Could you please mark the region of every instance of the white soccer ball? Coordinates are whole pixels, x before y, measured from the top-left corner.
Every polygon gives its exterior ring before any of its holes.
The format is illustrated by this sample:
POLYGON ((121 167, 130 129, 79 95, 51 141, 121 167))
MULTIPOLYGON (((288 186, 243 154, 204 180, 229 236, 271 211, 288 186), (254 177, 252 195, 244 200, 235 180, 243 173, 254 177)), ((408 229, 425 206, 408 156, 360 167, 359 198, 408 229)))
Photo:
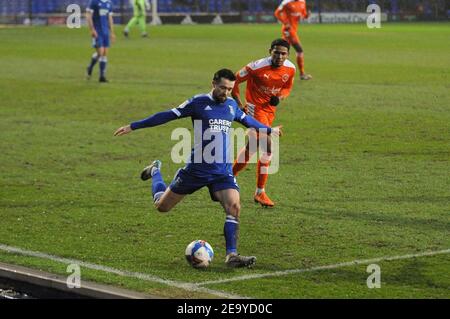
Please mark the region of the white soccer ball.
POLYGON ((186 248, 185 252, 185 256, 188 262, 192 267, 197 268, 207 268, 213 260, 214 254, 213 249, 209 243, 203 240, 195 240, 189 244, 186 248))

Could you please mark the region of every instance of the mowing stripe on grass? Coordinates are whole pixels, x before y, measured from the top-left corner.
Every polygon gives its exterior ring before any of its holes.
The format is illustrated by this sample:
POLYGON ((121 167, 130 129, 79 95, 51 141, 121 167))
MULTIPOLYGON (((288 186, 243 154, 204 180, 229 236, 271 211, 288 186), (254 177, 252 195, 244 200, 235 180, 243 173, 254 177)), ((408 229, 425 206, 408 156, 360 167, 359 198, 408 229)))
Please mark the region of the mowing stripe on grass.
POLYGON ((445 249, 445 250, 425 252, 421 253, 411 254, 396 256, 391 256, 375 258, 371 259, 357 260, 347 262, 302 269, 292 269, 283 271, 279 271, 268 273, 238 276, 237 277, 219 280, 209 281, 202 282, 197 284, 199 286, 232 282, 270 277, 284 276, 292 274, 334 269, 350 266, 359 265, 370 264, 385 261, 389 261, 407 259, 415 258, 419 257, 432 256, 442 254, 446 254, 450 253, 450 249, 445 249))
POLYGON ((245 297, 234 294, 230 294, 222 291, 213 290, 199 286, 195 284, 163 279, 153 275, 117 269, 109 267, 86 262, 74 259, 65 258, 40 252, 26 250, 19 248, 6 245, 0 244, 0 250, 6 251, 6 252, 45 259, 66 264, 75 264, 90 269, 97 270, 122 276, 135 278, 143 280, 167 285, 168 286, 179 288, 187 291, 207 293, 223 298, 244 299, 245 297))

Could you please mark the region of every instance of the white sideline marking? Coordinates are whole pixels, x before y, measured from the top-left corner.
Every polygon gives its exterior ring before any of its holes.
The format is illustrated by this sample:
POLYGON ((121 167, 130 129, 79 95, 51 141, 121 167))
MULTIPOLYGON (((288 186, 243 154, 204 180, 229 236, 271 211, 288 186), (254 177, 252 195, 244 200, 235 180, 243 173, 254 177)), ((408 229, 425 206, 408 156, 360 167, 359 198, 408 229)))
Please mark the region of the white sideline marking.
POLYGON ((198 283, 197 286, 201 286, 205 285, 226 283, 230 282, 271 277, 283 276, 293 274, 309 272, 324 270, 335 269, 354 265, 369 264, 375 263, 383 261, 388 261, 406 259, 443 254, 447 254, 450 253, 450 249, 445 249, 445 250, 425 252, 421 253, 387 257, 381 257, 372 259, 358 260, 347 262, 334 264, 302 269, 293 269, 289 270, 258 274, 238 276, 233 278, 211 281, 207 281, 198 283))
POLYGON ((147 281, 159 283, 189 291, 208 293, 222 298, 241 299, 248 298, 239 295, 231 294, 222 291, 207 289, 209 288, 200 287, 196 284, 163 279, 149 274, 127 271, 81 261, 79 260, 65 258, 40 252, 30 251, 15 247, 0 244, 0 250, 2 250, 10 253, 14 253, 22 255, 36 257, 66 264, 77 264, 86 268, 115 274, 120 276, 136 278, 147 281))

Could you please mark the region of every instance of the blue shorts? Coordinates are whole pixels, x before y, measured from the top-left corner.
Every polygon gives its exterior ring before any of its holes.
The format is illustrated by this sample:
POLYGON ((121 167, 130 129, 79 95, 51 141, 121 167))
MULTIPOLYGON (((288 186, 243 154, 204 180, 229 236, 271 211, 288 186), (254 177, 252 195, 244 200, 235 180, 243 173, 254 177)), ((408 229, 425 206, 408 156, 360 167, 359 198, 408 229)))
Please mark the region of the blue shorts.
POLYGON ((183 169, 179 169, 172 182, 169 186, 170 190, 178 194, 191 194, 205 186, 207 186, 209 190, 210 196, 213 201, 219 201, 214 195, 215 192, 227 189, 235 189, 239 192, 239 187, 234 176, 232 174, 228 175, 210 175, 206 177, 198 177, 191 174, 182 168, 183 169))
POLYGON ((95 48, 101 48, 99 47, 109 48, 110 44, 110 39, 109 34, 98 33, 98 37, 96 38, 92 38, 92 47, 95 48))

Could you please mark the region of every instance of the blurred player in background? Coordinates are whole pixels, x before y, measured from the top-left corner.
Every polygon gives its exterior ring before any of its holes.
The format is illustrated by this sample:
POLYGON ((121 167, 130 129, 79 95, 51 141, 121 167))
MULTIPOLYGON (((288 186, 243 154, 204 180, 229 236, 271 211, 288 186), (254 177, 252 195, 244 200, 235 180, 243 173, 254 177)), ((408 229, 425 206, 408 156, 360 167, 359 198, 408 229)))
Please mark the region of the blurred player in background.
POLYGON ((237 121, 247 127, 266 130, 266 134, 281 135, 280 127, 272 128, 264 125, 242 112, 235 100, 229 98, 236 79, 232 71, 227 69, 222 69, 215 73, 213 80, 213 90, 208 94, 197 95, 186 101, 176 108, 167 111, 154 114, 148 118, 117 129, 114 135, 118 136, 126 134, 138 129, 160 125, 179 118, 189 117, 194 121, 201 123, 201 130, 194 126, 195 144, 188 162, 184 168, 179 169, 171 184, 167 187, 163 180, 161 173, 161 162, 156 160, 142 171, 141 176, 142 180, 152 179, 152 192, 155 205, 159 212, 168 212, 187 195, 195 192, 207 185, 212 200, 220 202, 226 213, 226 219, 224 225, 224 232, 226 247, 226 264, 231 267, 249 267, 255 263, 256 257, 252 256, 246 257, 237 254, 237 247, 240 211, 240 201, 239 188, 232 173, 230 159, 230 131, 232 122, 237 121), (206 149, 214 149, 213 158, 207 158, 210 154, 205 154, 206 149), (210 148, 213 142, 215 147, 210 148), (214 134, 214 139, 210 136, 214 134))
POLYGON ((130 29, 131 28, 136 25, 138 25, 141 31, 141 36, 143 37, 147 37, 148 35, 146 31, 146 10, 150 10, 151 8, 149 1, 150 0, 130 0, 130 4, 132 5, 133 9, 133 17, 126 26, 124 30, 124 34, 127 38, 128 37, 130 29))
MULTIPOLYGON (((252 116, 258 121, 268 126, 272 126, 279 101, 289 96, 294 80, 296 69, 294 64, 288 60, 290 45, 286 40, 281 39, 277 39, 272 42, 269 52, 270 56, 250 63, 235 74, 237 78, 232 94, 240 107, 244 109, 246 113, 252 116), (245 81, 247 82, 246 93, 246 103, 241 103, 239 85, 245 81)), ((268 177, 268 170, 272 156, 271 143, 271 139, 268 137, 266 146, 257 164, 257 185, 254 200, 264 206, 273 207, 274 203, 267 195, 265 191, 265 187, 268 177)), ((249 141, 244 149, 240 151, 233 165, 233 173, 235 176, 246 167, 248 162, 253 156, 257 150, 250 149, 250 145, 255 145, 257 144, 249 141)), ((257 138, 259 143, 259 136, 253 132, 249 132, 249 139, 253 139, 257 138)))
POLYGON ((275 12, 275 16, 282 24, 282 35, 283 39, 287 40, 295 49, 297 54, 297 58, 296 58, 300 73, 300 80, 308 80, 313 79, 311 75, 305 73, 304 62, 304 53, 299 38, 297 34, 297 30, 300 19, 309 19, 309 13, 307 9, 305 0, 283 0, 281 4, 278 7, 275 12))
POLYGON ((110 42, 114 42, 115 38, 112 14, 112 4, 111 0, 90 0, 86 10, 87 10, 86 17, 92 38, 93 46, 96 51, 92 56, 91 61, 87 69, 87 76, 90 80, 94 66, 99 61, 100 71, 99 82, 108 82, 105 76, 107 65, 107 58, 108 50, 110 46, 110 42))

